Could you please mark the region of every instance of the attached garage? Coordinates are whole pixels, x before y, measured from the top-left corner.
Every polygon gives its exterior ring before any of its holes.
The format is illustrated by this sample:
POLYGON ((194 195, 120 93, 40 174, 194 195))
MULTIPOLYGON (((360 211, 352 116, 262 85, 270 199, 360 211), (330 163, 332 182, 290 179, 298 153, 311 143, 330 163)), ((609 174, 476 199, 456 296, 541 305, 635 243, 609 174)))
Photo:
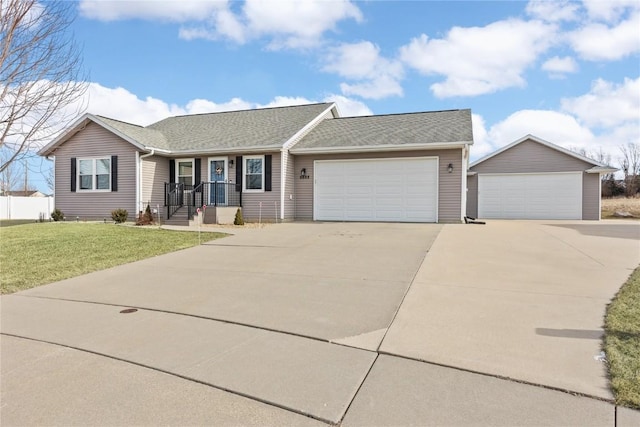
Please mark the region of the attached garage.
POLYGON ((531 135, 528 135, 471 164, 467 176, 467 216, 490 219, 521 219, 600 220, 601 174, 614 172, 615 169, 531 135))
POLYGON ((294 177, 284 189, 293 188, 294 192, 283 195, 294 202, 294 219, 305 221, 364 221, 387 222, 461 223, 465 215, 466 178, 469 150, 473 142, 471 110, 450 110, 432 112, 325 119, 306 134, 289 151, 291 158, 286 166, 290 168, 289 176, 294 177))
POLYGON ((438 157, 433 157, 419 158, 354 159, 346 160, 333 160, 315 161, 314 168, 315 173, 314 190, 314 220, 347 221, 438 222, 438 157))

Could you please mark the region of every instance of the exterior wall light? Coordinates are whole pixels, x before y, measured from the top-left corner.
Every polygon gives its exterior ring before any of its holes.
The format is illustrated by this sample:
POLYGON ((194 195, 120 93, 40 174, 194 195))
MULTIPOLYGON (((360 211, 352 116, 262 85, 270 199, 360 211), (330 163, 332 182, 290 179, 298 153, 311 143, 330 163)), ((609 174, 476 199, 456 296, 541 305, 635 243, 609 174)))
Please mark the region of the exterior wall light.
POLYGON ((306 168, 302 168, 301 171, 301 176, 306 176, 306 168))
POLYGON ((231 159, 229 161, 229 167, 233 167, 234 165, 234 161, 235 160, 231 159))
POLYGON ((451 163, 449 163, 447 169, 448 173, 452 173, 453 171, 453 164, 451 163))

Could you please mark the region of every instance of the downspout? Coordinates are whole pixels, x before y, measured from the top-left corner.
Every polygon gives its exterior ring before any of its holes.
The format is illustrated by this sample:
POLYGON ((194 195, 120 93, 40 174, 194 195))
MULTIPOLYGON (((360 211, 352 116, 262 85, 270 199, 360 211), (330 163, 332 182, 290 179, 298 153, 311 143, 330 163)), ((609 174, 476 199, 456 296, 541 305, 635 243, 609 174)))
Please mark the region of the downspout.
MULTIPOLYGON (((142 176, 143 172, 142 171, 142 159, 155 155, 155 150, 151 149, 150 153, 145 154, 141 155, 137 151, 138 157, 138 181, 136 191, 136 197, 138 201, 138 211, 143 210, 142 205, 143 205, 142 196, 142 183, 143 181, 142 176)), ((137 217, 138 212, 136 212, 137 217)))
POLYGON ((469 145, 465 144, 462 150, 461 169, 461 223, 466 216, 468 192, 467 183, 467 177, 469 153, 469 145))
POLYGON ((283 221, 285 217, 284 213, 285 209, 285 205, 286 179, 286 171, 288 160, 288 150, 282 147, 281 152, 281 162, 280 185, 280 215, 280 220, 283 221))

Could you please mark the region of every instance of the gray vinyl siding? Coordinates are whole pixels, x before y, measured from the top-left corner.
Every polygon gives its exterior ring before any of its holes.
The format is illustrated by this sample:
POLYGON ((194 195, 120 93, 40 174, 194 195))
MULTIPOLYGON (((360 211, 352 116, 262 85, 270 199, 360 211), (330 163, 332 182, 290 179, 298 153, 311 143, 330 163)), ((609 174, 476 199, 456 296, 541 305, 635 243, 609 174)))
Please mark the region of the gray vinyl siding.
POLYGON ((283 154, 285 161, 286 172, 285 175, 285 183, 284 206, 284 220, 293 220, 295 217, 295 198, 293 197, 295 193, 295 181, 296 176, 295 165, 295 160, 293 156, 287 152, 283 154))
POLYGON ((601 210, 600 205, 601 190, 600 183, 600 174, 595 174, 583 173, 583 195, 582 220, 600 220, 600 214, 601 210))
POLYGON ((95 123, 89 123, 84 129, 77 133, 55 150, 55 202, 56 208, 60 209, 68 220, 78 217, 82 220, 101 220, 105 218, 110 219, 112 210, 120 208, 126 209, 129 213, 129 220, 135 220, 136 211, 136 148, 128 142, 109 132, 95 123), (71 192, 71 158, 93 158, 108 157, 118 155, 118 191, 112 192, 71 192))
POLYGON ((310 179, 301 179, 297 175, 295 181, 295 220, 313 220, 313 193, 314 173, 313 168, 315 160, 367 159, 380 158, 427 157, 439 157, 438 222, 461 222, 462 197, 461 193, 462 189, 462 158, 461 149, 452 149, 450 150, 428 150, 396 152, 360 153, 311 155, 295 155, 295 172, 305 168, 310 179), (448 173, 447 168, 450 162, 454 168, 454 173, 448 173))
POLYGON ((592 167, 593 165, 533 141, 527 140, 469 169, 479 173, 529 173, 583 171, 592 167))
POLYGON ((475 218, 477 217, 478 207, 478 178, 476 174, 471 176, 467 176, 467 198, 466 215, 475 218))
POLYGON ((152 156, 141 159, 142 165, 142 209, 146 208, 146 204, 150 204, 152 208, 160 207, 161 213, 164 205, 164 182, 170 182, 169 175, 169 165, 170 159, 158 156, 152 156))
MULTIPOLYGON (((280 179, 281 173, 281 157, 278 151, 273 153, 267 153, 272 155, 272 191, 268 191, 257 193, 250 193, 244 192, 242 195, 242 209, 244 221, 256 222, 260 219, 264 222, 275 222, 279 220, 281 205, 280 195, 281 187, 280 179), (262 202, 262 213, 260 217, 260 202, 262 202)), ((252 155, 252 153, 246 153, 246 155, 252 155)), ((235 178, 235 169, 234 171, 234 180, 235 178)))

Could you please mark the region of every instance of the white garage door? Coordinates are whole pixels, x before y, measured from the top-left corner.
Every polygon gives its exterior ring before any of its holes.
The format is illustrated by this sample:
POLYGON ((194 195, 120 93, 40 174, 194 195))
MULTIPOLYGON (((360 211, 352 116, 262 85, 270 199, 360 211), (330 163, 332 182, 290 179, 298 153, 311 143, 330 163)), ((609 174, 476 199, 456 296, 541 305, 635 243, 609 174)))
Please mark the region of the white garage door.
POLYGON ((509 174, 479 174, 478 179, 478 217, 483 218, 524 219, 582 219, 582 172, 572 172, 570 173, 509 174))
POLYGON ((374 159, 318 161, 314 163, 314 220, 353 221, 433 222, 437 222, 438 178, 438 158, 404 158, 402 159, 374 159))

